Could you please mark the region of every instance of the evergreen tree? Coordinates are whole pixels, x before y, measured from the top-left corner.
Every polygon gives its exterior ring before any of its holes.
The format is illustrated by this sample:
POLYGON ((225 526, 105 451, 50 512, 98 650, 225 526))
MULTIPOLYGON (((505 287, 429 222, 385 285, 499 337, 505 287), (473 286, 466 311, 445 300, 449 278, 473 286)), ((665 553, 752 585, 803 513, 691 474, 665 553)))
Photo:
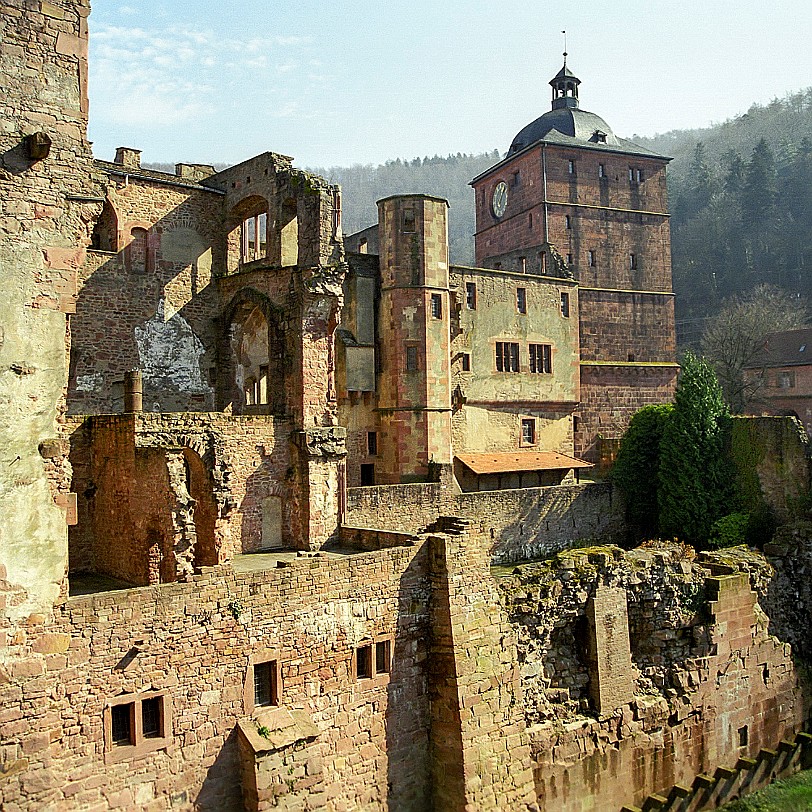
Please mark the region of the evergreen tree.
POLYGON ((658 501, 660 531, 663 535, 677 537, 697 546, 705 543, 714 522, 722 516, 732 512, 733 476, 724 453, 726 420, 728 413, 719 384, 711 367, 704 359, 687 352, 684 359, 675 397, 674 407, 664 427, 660 450, 658 501))
POLYGON ((610 478, 623 492, 626 502, 626 515, 629 525, 645 536, 653 536, 657 531, 659 523, 658 497, 657 493, 658 483, 657 476, 651 473, 658 471, 660 462, 660 444, 666 422, 673 408, 671 404, 645 406, 633 416, 623 437, 617 458, 612 468, 610 478))

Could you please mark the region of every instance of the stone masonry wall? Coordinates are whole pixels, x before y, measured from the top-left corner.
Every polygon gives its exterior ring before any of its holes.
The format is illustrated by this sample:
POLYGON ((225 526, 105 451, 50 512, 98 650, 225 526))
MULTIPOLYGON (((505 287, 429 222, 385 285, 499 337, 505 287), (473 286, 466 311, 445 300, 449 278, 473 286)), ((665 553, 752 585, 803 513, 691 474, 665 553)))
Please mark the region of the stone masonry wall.
POLYGON ((655 545, 626 553, 615 547, 574 550, 547 561, 497 572, 503 604, 516 630, 524 706, 535 767, 536 787, 541 809, 558 812, 580 811, 587 796, 596 812, 641 803, 648 793, 666 792, 675 782, 689 786, 695 775, 722 767, 734 768, 738 758, 752 756, 800 730, 809 710, 809 686, 803 687, 788 646, 767 633, 767 620, 756 601, 772 577, 768 563, 756 552, 710 554, 697 559, 690 547, 655 545), (615 707, 595 707, 596 681, 603 678, 590 661, 589 628, 590 596, 607 587, 626 591, 631 659, 627 672, 635 693, 624 701, 621 695, 615 707))
POLYGON ((507 563, 550 555, 584 539, 606 541, 614 539, 623 532, 623 509, 609 484, 589 484, 453 494, 441 484, 366 487, 349 489, 345 523, 352 526, 418 532, 429 526, 440 516, 458 516, 472 522, 488 535, 494 563, 507 563))
POLYGON ((79 0, 31 1, 7 0, 0 2, 0 117, 4 123, 0 135, 0 275, 4 281, 0 313, 0 444, 3 462, 0 475, 0 624, 0 660, 24 644, 27 626, 39 623, 66 586, 68 502, 64 500, 70 475, 59 423, 65 411, 64 384, 67 377, 67 314, 75 312, 77 275, 90 240, 91 224, 101 208, 101 183, 94 169, 86 134, 87 114, 87 3, 79 0), (48 148, 37 157, 29 150, 37 133, 48 148), (39 449, 46 449, 47 462, 39 449))
POLYGON ((301 760, 302 770, 286 774, 279 799, 288 809, 426 809, 428 794, 428 702, 426 676, 428 601, 427 559, 420 548, 402 548, 344 558, 307 557, 276 569, 237 573, 215 568, 185 584, 174 584, 70 599, 59 608, 56 623, 39 627, 29 640, 26 659, 1 672, 0 805, 5 810, 197 809, 224 812, 242 809, 235 725, 240 720, 253 726, 253 692, 246 689, 251 663, 273 658, 280 666, 280 708, 304 710, 318 730, 301 760), (154 691, 163 696, 168 729, 158 749, 121 760, 104 730, 105 706, 120 696, 154 691), (356 678, 353 652, 361 643, 390 640, 391 669, 371 679, 356 678), (319 774, 322 788, 314 792, 312 775, 319 774))

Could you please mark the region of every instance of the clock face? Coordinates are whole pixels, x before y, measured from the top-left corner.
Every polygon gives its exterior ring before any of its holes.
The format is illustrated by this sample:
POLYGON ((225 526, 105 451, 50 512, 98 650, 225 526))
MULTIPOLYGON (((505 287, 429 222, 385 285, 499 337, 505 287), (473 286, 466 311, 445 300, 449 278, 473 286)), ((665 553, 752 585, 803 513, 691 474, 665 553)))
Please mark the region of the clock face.
POLYGON ((507 206, 508 196, 508 188, 506 183, 501 181, 495 186, 492 199, 492 208, 494 216, 498 218, 501 218, 505 212, 507 206))

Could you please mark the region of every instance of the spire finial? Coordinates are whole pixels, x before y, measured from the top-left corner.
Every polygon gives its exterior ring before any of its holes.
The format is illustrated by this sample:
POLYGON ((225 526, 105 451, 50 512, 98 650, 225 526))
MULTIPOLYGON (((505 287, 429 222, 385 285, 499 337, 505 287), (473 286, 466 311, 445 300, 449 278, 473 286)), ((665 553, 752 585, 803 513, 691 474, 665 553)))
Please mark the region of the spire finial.
POLYGON ((566 66, 566 60, 568 55, 567 50, 566 30, 562 30, 562 34, 564 38, 564 49, 563 53, 564 61, 564 66, 566 66))

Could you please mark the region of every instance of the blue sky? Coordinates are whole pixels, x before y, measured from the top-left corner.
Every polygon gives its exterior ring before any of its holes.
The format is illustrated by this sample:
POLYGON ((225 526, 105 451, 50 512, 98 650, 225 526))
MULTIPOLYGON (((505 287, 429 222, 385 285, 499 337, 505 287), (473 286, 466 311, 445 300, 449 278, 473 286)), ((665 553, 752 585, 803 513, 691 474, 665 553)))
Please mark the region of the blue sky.
POLYGON ((322 167, 381 162, 391 158, 506 149, 518 129, 550 108, 548 81, 561 67, 562 29, 568 30, 569 67, 581 78, 581 106, 603 116, 618 134, 627 137, 706 126, 746 111, 748 107, 812 85, 812 4, 806 0, 680 0, 606 0, 580 3, 465 0, 301 0, 297 3, 274 0, 222 0, 218 3, 183 0, 95 0, 90 20, 90 135, 97 158, 112 159, 116 145, 140 148, 143 161, 237 162, 267 149, 294 156, 298 166, 322 167))

